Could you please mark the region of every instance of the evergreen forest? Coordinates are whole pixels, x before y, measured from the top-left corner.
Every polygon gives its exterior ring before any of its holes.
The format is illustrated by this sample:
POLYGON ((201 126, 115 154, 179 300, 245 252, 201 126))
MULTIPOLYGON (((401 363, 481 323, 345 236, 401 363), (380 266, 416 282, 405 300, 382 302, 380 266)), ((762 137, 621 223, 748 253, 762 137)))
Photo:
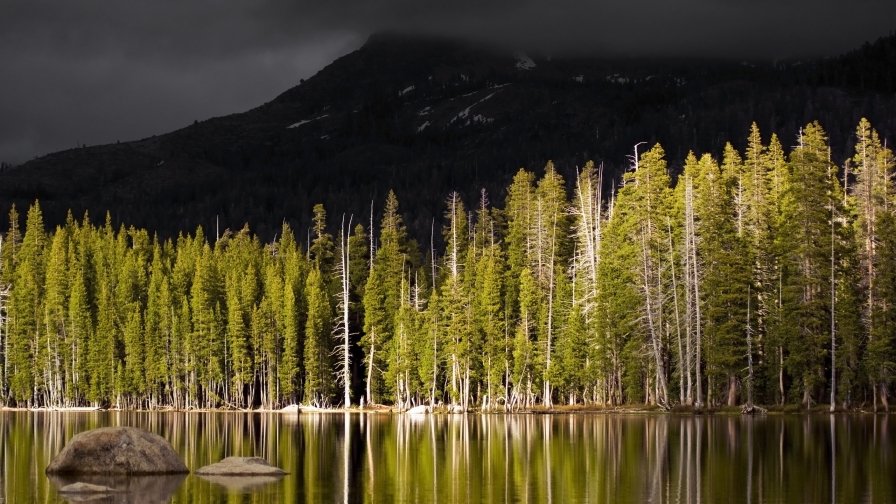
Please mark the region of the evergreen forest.
POLYGON ((445 195, 443 219, 433 222, 430 240, 412 239, 397 194, 390 192, 377 216, 344 215, 316 204, 312 227, 298 236, 287 224, 266 244, 247 229, 210 234, 201 228, 173 239, 160 239, 144 229, 93 223, 85 214, 47 232, 38 201, 22 216, 12 207, 0 254, 0 393, 4 404, 17 407, 218 408, 276 408, 295 403, 318 406, 452 404, 468 409, 516 410, 544 406, 649 404, 660 408, 831 404, 839 408, 886 409, 896 381, 896 157, 869 122, 862 119, 854 133, 854 151, 842 166, 833 163, 826 133, 818 123, 807 124, 787 149, 775 135, 764 138, 754 124, 741 152, 729 143, 719 156, 690 154, 672 170, 661 146, 636 145, 621 181, 604 181, 600 165, 586 163, 572 180, 564 180, 550 162, 539 175, 521 168, 502 196, 503 208, 491 204, 484 190, 472 201, 457 193, 445 195))

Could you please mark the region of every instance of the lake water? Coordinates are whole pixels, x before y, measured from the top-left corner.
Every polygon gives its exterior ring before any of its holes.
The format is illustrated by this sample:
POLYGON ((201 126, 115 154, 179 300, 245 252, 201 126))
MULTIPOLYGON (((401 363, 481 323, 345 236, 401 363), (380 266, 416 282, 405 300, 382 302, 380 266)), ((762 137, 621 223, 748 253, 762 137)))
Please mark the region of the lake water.
POLYGON ((106 502, 250 503, 277 502, 443 502, 631 503, 726 502, 896 502, 896 426, 893 415, 771 415, 766 417, 580 414, 558 415, 440 415, 417 418, 379 414, 286 415, 249 413, 47 412, 0 412, 0 440, 2 444, 0 486, 5 502, 64 502, 55 483, 43 474, 48 462, 75 433, 102 426, 127 425, 144 428, 167 438, 192 470, 230 455, 261 456, 291 473, 275 481, 206 480, 194 475, 118 483, 132 490, 106 502))

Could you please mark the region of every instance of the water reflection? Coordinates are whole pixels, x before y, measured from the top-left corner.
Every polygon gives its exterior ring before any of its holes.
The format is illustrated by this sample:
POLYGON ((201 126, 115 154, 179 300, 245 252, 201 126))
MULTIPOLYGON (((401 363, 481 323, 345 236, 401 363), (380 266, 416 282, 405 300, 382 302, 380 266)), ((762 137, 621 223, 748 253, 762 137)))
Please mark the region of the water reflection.
POLYGON ((173 475, 135 476, 128 477, 119 475, 52 475, 48 476, 56 492, 68 485, 80 482, 107 487, 116 491, 107 494, 70 494, 62 497, 71 502, 95 501, 100 502, 142 504, 154 504, 168 502, 187 477, 183 474, 173 475))
POLYGON ((129 495, 145 496, 151 502, 303 502, 534 502, 557 503, 596 502, 884 502, 896 500, 894 442, 889 433, 894 418, 888 415, 784 416, 767 417, 643 415, 446 415, 408 416, 342 414, 292 415, 229 413, 34 413, 8 412, 0 414, 0 487, 6 502, 64 502, 57 489, 68 482, 49 480, 42 472, 51 459, 75 433, 105 425, 134 425, 167 438, 192 470, 229 456, 260 456, 289 472, 285 477, 263 481, 211 480, 191 475, 172 482, 98 482, 114 488, 131 488, 129 495))
POLYGON ((282 475, 272 476, 249 476, 217 475, 197 475, 202 479, 220 486, 232 493, 251 493, 273 483, 279 482, 283 477, 282 475))

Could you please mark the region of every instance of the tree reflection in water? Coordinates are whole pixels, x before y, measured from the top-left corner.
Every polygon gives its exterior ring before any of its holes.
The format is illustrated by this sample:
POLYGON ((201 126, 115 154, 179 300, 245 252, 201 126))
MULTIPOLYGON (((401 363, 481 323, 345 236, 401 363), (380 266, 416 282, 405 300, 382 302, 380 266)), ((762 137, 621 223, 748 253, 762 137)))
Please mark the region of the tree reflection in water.
POLYGON ((231 455, 260 456, 290 472, 284 478, 245 485, 224 485, 191 475, 172 482, 113 482, 106 486, 136 489, 134 495, 155 496, 154 502, 167 500, 181 503, 224 500, 228 494, 241 494, 240 502, 515 502, 751 502, 847 502, 896 500, 894 443, 889 435, 891 415, 787 415, 760 417, 632 414, 480 415, 299 414, 134 412, 0 412, 0 487, 6 502, 62 502, 58 489, 43 473, 51 458, 78 432, 106 425, 133 425, 166 437, 192 470, 231 455))

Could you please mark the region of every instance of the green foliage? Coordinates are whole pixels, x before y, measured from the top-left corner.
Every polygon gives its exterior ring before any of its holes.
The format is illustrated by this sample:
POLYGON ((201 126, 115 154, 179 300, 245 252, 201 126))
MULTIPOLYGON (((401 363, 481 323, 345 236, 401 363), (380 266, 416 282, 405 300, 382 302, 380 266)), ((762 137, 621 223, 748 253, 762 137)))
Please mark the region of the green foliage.
POLYGON ((305 329, 304 362, 305 375, 304 392, 304 401, 308 403, 321 404, 325 403, 333 392, 334 382, 330 355, 333 347, 331 337, 333 312, 321 271, 315 266, 311 270, 307 278, 305 291, 308 302, 308 310, 305 329))
MULTIPOLYGON (((359 346, 364 355, 351 375, 361 377, 367 402, 393 402, 401 406, 444 400, 468 408, 551 406, 554 400, 608 404, 640 402, 669 406, 677 402, 718 406, 726 402, 816 402, 833 389, 835 400, 849 404, 865 400, 886 407, 896 379, 896 195, 893 153, 864 119, 856 129, 856 153, 843 173, 831 163, 825 133, 816 122, 805 127, 788 157, 773 134, 766 145, 754 124, 742 154, 728 144, 719 161, 710 154, 688 156, 674 185, 661 147, 657 145, 635 158, 616 193, 605 199, 600 170, 589 162, 578 174, 571 194, 550 162, 541 178, 522 169, 513 177, 504 209, 491 208, 484 192, 475 211, 468 212, 457 192, 446 199, 442 250, 427 250, 428 263, 421 267, 419 247, 408 238, 395 194, 388 193, 373 255, 367 229, 357 224, 349 238, 349 349, 359 346)), ((0 334, 3 338, 1 391, 6 404, 21 406, 105 405, 126 408, 276 407, 296 402, 336 404, 334 354, 338 282, 334 243, 322 205, 317 205, 306 251, 285 224, 275 242, 263 244, 247 229, 222 233, 212 244, 201 230, 162 242, 144 230, 73 220, 47 234, 38 203, 28 209, 23 233, 14 207, 0 257, 0 334)))

